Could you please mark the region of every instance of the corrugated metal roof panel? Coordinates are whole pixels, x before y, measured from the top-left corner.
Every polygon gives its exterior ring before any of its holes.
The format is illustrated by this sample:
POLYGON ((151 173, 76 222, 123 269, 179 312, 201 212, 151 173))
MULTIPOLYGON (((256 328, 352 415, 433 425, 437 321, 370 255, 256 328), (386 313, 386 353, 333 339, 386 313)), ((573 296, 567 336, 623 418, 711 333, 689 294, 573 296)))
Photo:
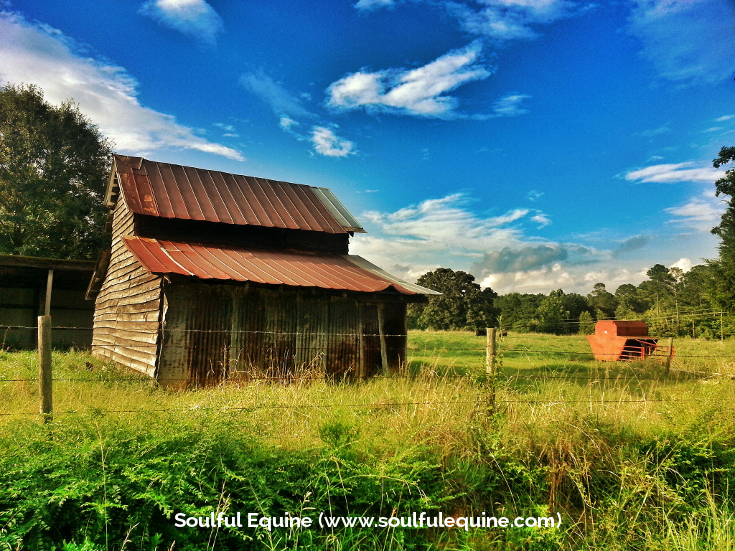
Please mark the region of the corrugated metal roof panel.
POLYGON ((356 265, 365 270, 384 279, 391 281, 416 294, 433 295, 441 295, 442 293, 423 287, 419 285, 407 282, 387 272, 366 260, 358 255, 344 255, 342 256, 356 265))
POLYGON ((312 188, 316 195, 344 228, 349 231, 353 231, 359 233, 367 233, 358 222, 337 198, 328 188, 316 187, 312 188))
MULTIPOLYGON (((353 217, 328 189, 295 184, 151 161, 143 158, 115 155, 114 171, 129 208, 135 213, 158 217, 206 221, 240 225, 251 225, 342 234, 347 231, 364 231, 353 217)), ((112 199, 115 178, 110 181, 107 197, 108 204, 112 199)))
POLYGON ((347 255, 255 250, 183 243, 130 236, 125 236, 122 240, 148 272, 158 274, 179 274, 205 279, 240 281, 249 281, 257 283, 365 292, 381 292, 392 288, 405 295, 438 293, 403 281, 385 272, 361 258, 347 255))

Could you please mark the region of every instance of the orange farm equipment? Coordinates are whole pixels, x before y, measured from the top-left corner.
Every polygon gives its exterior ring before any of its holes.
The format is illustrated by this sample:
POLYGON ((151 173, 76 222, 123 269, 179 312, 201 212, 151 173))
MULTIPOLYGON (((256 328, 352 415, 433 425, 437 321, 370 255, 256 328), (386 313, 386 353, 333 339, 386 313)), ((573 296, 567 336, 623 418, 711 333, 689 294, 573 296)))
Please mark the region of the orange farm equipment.
POLYGON ((669 354, 668 347, 658 345, 658 338, 649 336, 647 324, 641 321, 602 320, 597 322, 594 335, 586 336, 589 342, 596 360, 605 361, 628 361, 636 359, 644 359, 652 356, 664 361, 669 354))

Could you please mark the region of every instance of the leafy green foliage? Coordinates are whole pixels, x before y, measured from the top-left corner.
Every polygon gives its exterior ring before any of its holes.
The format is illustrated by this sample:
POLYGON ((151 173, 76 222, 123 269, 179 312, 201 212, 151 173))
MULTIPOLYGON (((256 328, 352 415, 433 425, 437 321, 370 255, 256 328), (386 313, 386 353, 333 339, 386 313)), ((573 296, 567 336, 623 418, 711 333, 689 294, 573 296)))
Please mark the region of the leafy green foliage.
POLYGON ((442 296, 429 296, 429 304, 416 304, 410 305, 408 314, 410 327, 415 328, 429 328, 441 330, 448 330, 469 328, 476 329, 494 326, 496 317, 496 311, 493 306, 493 301, 497 295, 490 287, 482 289, 471 274, 461 271, 455 271, 445 268, 439 268, 421 276, 416 283, 427 288, 441 292, 442 296))
POLYGON ((111 145, 70 100, 55 108, 45 101, 41 90, 34 86, 6 86, 0 89, 0 253, 75 259, 91 259, 105 243, 104 229, 107 212, 102 203, 111 161, 111 145))

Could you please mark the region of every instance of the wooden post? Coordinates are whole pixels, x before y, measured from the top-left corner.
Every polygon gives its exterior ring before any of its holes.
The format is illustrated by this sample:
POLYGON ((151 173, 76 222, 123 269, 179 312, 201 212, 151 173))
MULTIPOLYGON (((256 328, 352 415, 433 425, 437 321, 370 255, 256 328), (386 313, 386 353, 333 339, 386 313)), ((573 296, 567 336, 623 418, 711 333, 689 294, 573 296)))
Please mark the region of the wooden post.
POLYGON ((488 413, 491 414, 495 411, 495 374, 496 352, 496 328, 487 328, 486 361, 486 372, 489 386, 488 403, 488 413))
POLYGON ((360 349, 359 354, 359 376, 362 380, 366 378, 365 358, 364 343, 363 315, 363 309, 364 305, 359 302, 357 303, 358 309, 358 319, 359 341, 359 345, 360 349))
POLYGON ((384 329, 384 303, 378 303, 377 307, 378 319, 380 342, 381 357, 383 374, 388 375, 389 373, 387 356, 387 352, 384 329))
POLYGON ((671 361, 673 353, 673 337, 669 337, 668 342, 668 348, 666 362, 666 373, 669 374, 670 370, 671 361))
POLYGON ((724 343, 724 336, 723 317, 723 313, 721 310, 720 314, 721 322, 721 342, 724 343))
POLYGON ((44 423, 52 422, 52 378, 51 355, 51 316, 38 316, 38 340, 39 374, 40 412, 44 417, 44 423))
POLYGON ((47 285, 46 290, 45 303, 44 316, 50 316, 51 298, 52 293, 53 273, 53 269, 49 269, 47 277, 47 285))

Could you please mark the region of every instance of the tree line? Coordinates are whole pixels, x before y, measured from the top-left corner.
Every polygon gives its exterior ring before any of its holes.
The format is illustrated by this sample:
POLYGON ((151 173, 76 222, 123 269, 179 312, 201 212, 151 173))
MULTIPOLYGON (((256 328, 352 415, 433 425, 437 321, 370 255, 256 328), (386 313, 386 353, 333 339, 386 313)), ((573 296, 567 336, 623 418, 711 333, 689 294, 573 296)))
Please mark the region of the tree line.
POLYGON ((718 285, 716 268, 708 264, 696 266, 686 273, 677 267, 667 268, 659 263, 647 270, 648 279, 636 286, 626 282, 610 292, 604 283, 595 283, 589 294, 565 293, 561 288, 548 294, 512 293, 499 296, 489 288, 482 289, 470 273, 443 268, 425 274, 418 280, 419 284, 444 293, 441 297, 432 297, 428 304, 416 304, 409 307, 408 323, 410 328, 447 330, 476 329, 494 327, 525 333, 536 332, 559 334, 593 334, 596 321, 608 319, 646 321, 652 334, 663 336, 689 336, 719 339, 722 333, 735 334, 735 324, 725 309, 726 305, 717 300, 718 285))

